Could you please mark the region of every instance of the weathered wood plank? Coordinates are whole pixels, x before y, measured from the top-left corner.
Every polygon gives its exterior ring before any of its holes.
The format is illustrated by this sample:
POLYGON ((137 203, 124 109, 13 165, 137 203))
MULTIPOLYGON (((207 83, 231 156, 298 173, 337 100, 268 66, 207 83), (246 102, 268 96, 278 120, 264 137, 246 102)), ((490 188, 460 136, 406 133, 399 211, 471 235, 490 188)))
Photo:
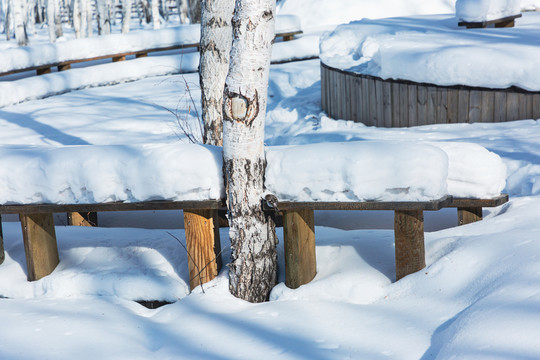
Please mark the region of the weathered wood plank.
POLYGON ((459 207, 458 210, 458 225, 464 225, 472 223, 478 221, 482 220, 483 217, 482 212, 482 207, 459 207))
POLYGON ((407 86, 408 105, 408 126, 410 127, 419 125, 418 122, 417 104, 418 100, 417 90, 417 86, 413 84, 411 84, 407 86))
POLYGON ((380 127, 384 127, 384 101, 383 84, 382 80, 374 80, 375 84, 376 107, 375 126, 380 127))
POLYGON ((376 105, 377 101, 376 97, 377 97, 376 91, 375 80, 371 79, 368 80, 369 98, 369 120, 367 125, 370 126, 377 126, 377 109, 376 105))
POLYGON ((399 100, 400 104, 399 106, 400 110, 400 114, 398 118, 399 122, 398 123, 398 127, 409 127, 409 108, 408 104, 409 100, 408 95, 408 84, 399 84, 399 100))
POLYGON ((48 74, 52 72, 52 71, 51 67, 46 67, 48 68, 40 68, 36 69, 36 73, 38 76, 41 75, 48 74))
POLYGON ((326 75, 328 71, 326 67, 322 66, 320 67, 321 85, 321 107, 323 111, 327 111, 327 105, 326 96, 328 85, 328 83, 326 79, 326 75))
POLYGON ((2 219, 0 214, 0 265, 4 262, 5 258, 5 254, 3 237, 2 224, 2 219))
POLYGON ((504 122, 506 119, 506 92, 502 91, 496 91, 494 95, 494 110, 493 121, 496 122, 504 122))
POLYGON ((427 99, 427 116, 429 120, 428 120, 430 124, 435 124, 437 123, 438 111, 437 101, 438 102, 437 88, 432 86, 428 86, 426 87, 427 99))
POLYGON ((393 82, 391 85, 392 89, 392 127, 399 127, 400 121, 401 112, 400 107, 400 85, 397 83, 393 82))
POLYGON ((217 276, 222 264, 220 255, 221 249, 219 234, 219 223, 217 210, 207 209, 202 210, 184 210, 184 220, 186 240, 186 246, 188 254, 188 265, 190 281, 190 287, 192 290, 196 287, 212 280, 217 276))
POLYGON ((533 95, 532 106, 532 118, 535 119, 540 119, 540 93, 539 95, 538 93, 533 95))
POLYGON ((468 123, 469 121, 469 109, 470 91, 465 89, 459 89, 458 92, 458 118, 459 122, 464 123, 468 123))
POLYGON ((531 119, 532 117, 532 94, 521 93, 519 94, 518 95, 518 117, 520 120, 527 119, 531 119))
POLYGON ((315 234, 314 229, 314 214, 313 210, 305 210, 289 211, 284 212, 283 217, 284 246, 285 258, 286 286, 293 289, 308 283, 316 276, 315 234))
POLYGON ((459 119, 458 116, 458 112, 459 100, 458 98, 459 94, 459 90, 455 89, 448 89, 447 96, 447 123, 457 123, 459 119))
POLYGON ((384 82, 383 83, 383 126, 386 127, 392 127, 392 87, 390 82, 386 81, 384 82))
POLYGON ((428 103, 427 99, 428 95, 427 91, 427 87, 423 85, 417 85, 417 119, 418 117, 417 125, 424 125, 429 124, 428 113, 428 103))
POLYGON ((349 75, 344 75, 345 83, 345 96, 344 94, 345 100, 345 111, 344 118, 347 120, 352 120, 352 93, 353 95, 352 87, 353 89, 352 82, 353 76, 349 75))
POLYGON ((353 114, 352 114, 354 122, 359 122, 360 118, 361 110, 361 95, 362 97, 361 88, 361 82, 360 78, 355 76, 353 79, 353 100, 354 98, 353 107, 353 114))
POLYGON ((20 216, 27 267, 27 277, 29 281, 33 281, 38 280, 50 274, 59 263, 59 258, 55 231, 52 212, 44 214, 24 214, 20 216))
POLYGON ((364 77, 363 76, 361 80, 362 94, 362 114, 361 116, 362 120, 361 122, 366 125, 370 124, 369 123, 370 112, 369 111, 369 80, 364 77))
POLYGON ((404 277, 425 268, 424 222, 422 211, 395 211, 394 225, 395 239, 395 252, 396 274, 396 281, 404 277))
POLYGON ((478 90, 471 90, 470 92, 469 105, 469 113, 468 115, 469 123, 480 122, 481 120, 482 95, 482 92, 478 90))
POLYGON ((437 90, 437 100, 438 104, 437 109, 437 123, 440 124, 446 124, 447 122, 447 111, 448 103, 447 105, 448 95, 448 90, 442 87, 438 87, 437 90))
POLYGON ((57 69, 60 73, 60 71, 65 71, 71 69, 71 65, 69 64, 64 64, 62 65, 58 65, 57 69))
POLYGON ((464 207, 462 208, 471 207, 496 207, 508 202, 509 197, 508 194, 501 194, 501 195, 488 199, 459 198, 453 197, 450 202, 446 207, 464 207))
POLYGON ((87 226, 91 227, 94 226, 98 226, 98 217, 96 212, 67 212, 68 225, 73 226, 87 226))
POLYGON ((506 121, 519 120, 519 107, 518 94, 509 92, 508 94, 507 92, 507 102, 506 121))
POLYGON ((494 96, 493 92, 489 91, 482 91, 482 97, 481 116, 480 121, 483 122, 493 122, 494 114, 494 96))

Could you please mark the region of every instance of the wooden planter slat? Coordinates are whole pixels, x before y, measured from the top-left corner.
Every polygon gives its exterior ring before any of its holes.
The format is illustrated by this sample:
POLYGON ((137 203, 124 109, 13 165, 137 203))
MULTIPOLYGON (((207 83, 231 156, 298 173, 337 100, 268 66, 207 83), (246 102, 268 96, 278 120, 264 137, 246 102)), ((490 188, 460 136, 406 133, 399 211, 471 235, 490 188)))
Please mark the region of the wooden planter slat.
POLYGON ((385 80, 371 76, 348 72, 333 68, 321 63, 321 93, 323 110, 331 117, 361 122, 368 126, 391 127, 403 127, 442 123, 500 122, 527 119, 540 119, 540 92, 530 92, 515 87, 504 89, 494 89, 464 86, 440 86, 401 80, 385 80))

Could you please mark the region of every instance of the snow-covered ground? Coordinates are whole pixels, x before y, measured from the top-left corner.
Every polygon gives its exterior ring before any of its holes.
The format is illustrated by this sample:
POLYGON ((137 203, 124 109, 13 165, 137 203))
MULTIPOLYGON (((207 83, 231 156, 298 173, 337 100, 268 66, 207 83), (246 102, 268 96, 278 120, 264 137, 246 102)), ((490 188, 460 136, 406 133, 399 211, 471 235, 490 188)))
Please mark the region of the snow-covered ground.
MULTIPOLYGON (((534 359, 540 357, 540 289, 540 222, 540 123, 534 119, 508 123, 434 125, 412 128, 380 129, 331 118, 321 113, 319 60, 313 60, 272 66, 266 132, 266 145, 273 146, 347 142, 388 141, 390 146, 407 141, 420 147, 463 142, 477 144, 500 156, 507 170, 505 191, 511 195, 511 202, 497 209, 484 209, 484 221, 456 228, 455 208, 426 214, 426 269, 395 282, 392 215, 386 212, 320 212, 316 214, 317 276, 311 283, 293 291, 279 283, 266 304, 249 304, 228 295, 226 267, 216 280, 188 294, 187 254, 179 242, 185 241, 180 212, 128 214, 100 214, 100 222, 108 227, 82 228, 65 226, 63 215, 58 214, 56 229, 61 261, 54 273, 40 281, 28 283, 20 224, 14 216, 4 216, 3 231, 7 258, 0 268, 0 359, 52 358, 57 359, 254 359, 432 359, 534 359), (141 299, 177 301, 151 311, 132 301, 141 299)), ((47 164, 62 164, 54 159, 69 151, 91 163, 121 154, 151 153, 152 147, 181 148, 186 141, 177 121, 195 126, 195 115, 190 98, 200 102, 197 73, 147 78, 125 84, 81 90, 0 108, 0 141, 3 157, 22 151, 52 149, 47 164)), ((2 181, 24 163, 26 156, 14 157, 1 177, 2 181)), ((225 263, 230 255, 227 229, 220 229, 225 263)), ((146 192, 152 190, 144 166, 138 175, 146 192)), ((283 243, 279 242, 280 282, 284 282, 283 243)), ((129 169, 129 163, 123 162, 114 169, 129 169)), ((339 10, 347 11, 345 0, 339 10)), ((304 161, 314 161, 315 153, 304 161)), ((48 172, 42 177, 58 176, 48 172)))

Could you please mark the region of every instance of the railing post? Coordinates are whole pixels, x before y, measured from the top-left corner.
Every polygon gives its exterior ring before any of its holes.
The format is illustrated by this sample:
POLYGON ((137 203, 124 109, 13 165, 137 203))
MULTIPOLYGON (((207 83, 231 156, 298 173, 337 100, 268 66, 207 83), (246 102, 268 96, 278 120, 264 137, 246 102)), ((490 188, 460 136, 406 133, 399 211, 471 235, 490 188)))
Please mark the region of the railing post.
POLYGON ((458 225, 464 225, 478 221, 482 220, 483 216, 482 211, 482 207, 458 207, 458 225))
POLYGON ((396 210, 394 222, 395 244, 396 281, 410 274, 425 268, 424 227, 423 210, 396 210))
POLYGON ((67 212, 68 225, 75 226, 98 226, 98 218, 96 212, 87 212, 83 213, 79 212, 67 212))
POLYGON ((283 216, 284 247, 285 251, 285 260, 286 286, 293 289, 310 282, 316 276, 316 260, 314 224, 314 210, 302 209, 304 210, 284 211, 283 216))
POLYGON ((186 241, 186 246, 188 254, 188 265, 191 290, 200 285, 210 281, 217 276, 222 265, 221 256, 221 246, 220 242, 218 212, 216 209, 184 209, 184 221, 186 241))

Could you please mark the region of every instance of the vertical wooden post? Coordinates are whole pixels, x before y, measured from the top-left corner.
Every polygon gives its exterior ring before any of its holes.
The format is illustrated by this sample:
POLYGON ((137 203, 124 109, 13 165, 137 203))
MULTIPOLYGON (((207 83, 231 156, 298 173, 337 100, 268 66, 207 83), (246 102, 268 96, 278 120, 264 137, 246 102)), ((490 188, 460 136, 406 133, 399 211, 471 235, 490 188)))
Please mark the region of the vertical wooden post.
POLYGON ((425 267, 424 229, 423 210, 411 210, 401 211, 395 210, 395 217, 394 225, 395 237, 395 251, 396 273, 396 281, 425 267))
POLYGON ((482 211, 482 207, 458 207, 458 225, 464 225, 478 221, 482 220, 483 216, 482 211))
POLYGON ((98 220, 96 212, 86 212, 84 213, 74 212, 67 213, 68 225, 75 226, 98 226, 98 220))
POLYGON ((209 282, 217 276, 222 264, 220 252, 221 248, 219 233, 219 226, 218 211, 209 209, 190 209, 184 211, 184 220, 186 240, 186 246, 188 253, 188 265, 190 281, 190 288, 193 289, 199 285, 209 282))
POLYGON ((36 70, 36 73, 38 76, 41 75, 47 74, 52 72, 50 71, 52 71, 50 67, 46 68, 41 68, 36 70))
POLYGON ((126 57, 124 56, 117 56, 112 58, 112 62, 114 62, 125 61, 126 57))
POLYGON ((286 286, 293 289, 310 282, 316 276, 316 258, 315 243, 314 220, 314 210, 297 210, 295 211, 285 211, 283 215, 284 246, 285 254, 286 286))
POLYGON ((0 264, 2 264, 3 263, 5 259, 5 255, 3 237, 2 225, 1 218, 1 214, 0 216, 0 264))
POLYGON ((37 280, 51 273, 59 263, 59 258, 52 212, 45 214, 20 214, 21 221, 28 273, 28 280, 33 281, 37 280))

